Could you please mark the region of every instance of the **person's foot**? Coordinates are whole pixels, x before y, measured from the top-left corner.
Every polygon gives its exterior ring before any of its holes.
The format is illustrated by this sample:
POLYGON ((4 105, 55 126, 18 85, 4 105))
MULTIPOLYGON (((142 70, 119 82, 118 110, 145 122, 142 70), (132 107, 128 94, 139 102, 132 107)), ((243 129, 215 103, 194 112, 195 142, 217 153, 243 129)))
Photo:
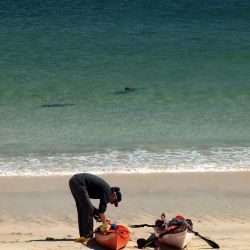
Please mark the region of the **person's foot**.
POLYGON ((81 236, 83 237, 75 238, 74 241, 76 242, 83 243, 87 242, 90 238, 91 237, 87 237, 81 236))

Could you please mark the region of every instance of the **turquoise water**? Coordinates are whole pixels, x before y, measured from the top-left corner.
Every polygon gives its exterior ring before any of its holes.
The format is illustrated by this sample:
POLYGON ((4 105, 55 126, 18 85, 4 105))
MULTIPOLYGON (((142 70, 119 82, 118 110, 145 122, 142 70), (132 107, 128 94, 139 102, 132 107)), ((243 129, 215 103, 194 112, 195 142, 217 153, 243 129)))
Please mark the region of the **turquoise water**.
POLYGON ((174 171, 249 170, 250 164, 250 1, 205 1, 184 0, 178 1, 72 1, 26 1, 1 1, 0 6, 0 117, 0 174, 47 174, 70 173, 78 171, 112 172, 174 171), (125 87, 135 88, 135 91, 124 91, 125 87))

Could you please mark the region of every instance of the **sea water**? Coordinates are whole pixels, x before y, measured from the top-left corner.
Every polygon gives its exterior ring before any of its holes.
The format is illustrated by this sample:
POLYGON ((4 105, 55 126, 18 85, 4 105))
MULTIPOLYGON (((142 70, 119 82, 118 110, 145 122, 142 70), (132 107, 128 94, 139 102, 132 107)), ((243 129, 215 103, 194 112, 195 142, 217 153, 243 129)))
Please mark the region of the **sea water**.
POLYGON ((189 0, 111 0, 107 1, 101 0, 31 0, 15 1, 2 0, 0 4, 0 175, 38 175, 71 174, 78 172, 107 173, 225 171, 249 171, 250 167, 250 2, 246 0, 205 1, 189 0))

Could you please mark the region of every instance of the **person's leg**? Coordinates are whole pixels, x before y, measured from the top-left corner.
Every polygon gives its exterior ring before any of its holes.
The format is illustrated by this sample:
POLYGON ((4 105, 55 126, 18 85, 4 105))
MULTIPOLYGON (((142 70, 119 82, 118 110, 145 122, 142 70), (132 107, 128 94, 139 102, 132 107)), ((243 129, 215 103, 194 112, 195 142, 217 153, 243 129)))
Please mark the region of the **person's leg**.
POLYGON ((93 213, 94 207, 90 201, 88 193, 85 186, 81 185, 77 178, 73 176, 70 180, 69 183, 70 189, 75 200, 78 214, 78 221, 79 231, 80 237, 85 236, 83 237, 88 237, 92 236, 93 230, 93 213))
POLYGON ((78 214, 78 220, 79 230, 80 236, 90 237, 91 236, 92 238, 93 228, 93 212, 94 208, 89 199, 88 193, 85 187, 83 186, 81 186, 81 192, 80 190, 77 194, 77 203, 76 203, 78 214))

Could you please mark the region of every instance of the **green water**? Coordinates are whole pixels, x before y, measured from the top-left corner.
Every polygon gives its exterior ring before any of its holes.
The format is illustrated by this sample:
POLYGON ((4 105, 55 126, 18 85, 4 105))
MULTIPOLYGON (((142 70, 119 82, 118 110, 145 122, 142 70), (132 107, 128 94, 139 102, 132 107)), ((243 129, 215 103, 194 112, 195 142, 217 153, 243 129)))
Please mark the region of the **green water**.
POLYGON ((191 0, 173 1, 65 1, 4 1, 0 3, 0 118, 0 150, 2 155, 9 154, 13 156, 35 154, 43 155, 52 154, 100 152, 108 150, 123 150, 127 152, 133 152, 139 148, 150 153, 167 149, 180 150, 243 147, 243 151, 249 147, 250 135, 250 7, 249 1, 213 1, 203 2, 191 0), (136 91, 120 94, 126 87, 135 88, 136 91), (65 104, 75 104, 67 106, 57 107, 65 104), (42 105, 53 105, 46 108, 42 105))

